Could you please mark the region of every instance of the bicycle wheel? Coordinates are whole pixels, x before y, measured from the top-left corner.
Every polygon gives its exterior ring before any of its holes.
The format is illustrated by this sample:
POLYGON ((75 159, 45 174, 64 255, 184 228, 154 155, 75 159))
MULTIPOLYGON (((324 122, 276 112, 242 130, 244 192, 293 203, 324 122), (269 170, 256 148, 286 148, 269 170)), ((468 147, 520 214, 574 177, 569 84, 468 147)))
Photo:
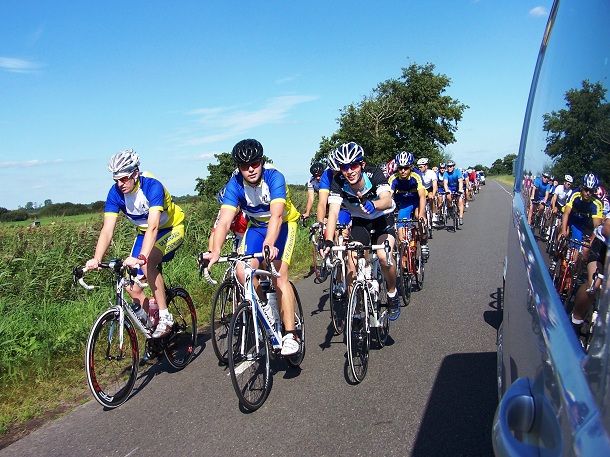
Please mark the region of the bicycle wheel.
POLYGON ((164 352, 167 359, 171 366, 179 370, 183 368, 189 363, 193 356, 197 338, 197 320, 195 307, 189 294, 185 289, 178 287, 174 287, 166 291, 167 304, 169 312, 173 315, 174 322, 171 333, 164 340, 164 352))
POLYGON ((316 244, 312 244, 313 261, 313 265, 314 271, 316 278, 315 282, 319 284, 325 282, 329 274, 328 270, 323 264, 323 257, 319 255, 319 250, 316 244))
POLYGON ((456 208, 457 203, 456 201, 452 207, 452 213, 453 225, 454 231, 457 231, 459 223, 458 213, 459 214, 457 206, 456 208))
POLYGON ((403 306, 409 305, 410 301, 412 284, 410 275, 407 268, 403 267, 403 260, 408 266, 408 254, 405 250, 406 244, 401 242, 398 251, 398 255, 396 259, 397 286, 397 290, 401 297, 403 306))
POLYGON ((415 284, 418 290, 422 290, 424 285, 425 265, 421 251, 421 243, 418 242, 417 246, 417 250, 416 254, 414 258, 415 268, 416 269, 414 277, 415 279, 415 284))
POLYGON ((346 290, 339 289, 339 285, 343 286, 343 282, 337 279, 340 271, 340 265, 334 265, 331 275, 330 291, 329 292, 330 296, 329 300, 331 313, 332 324, 334 329, 335 335, 341 335, 345 327, 346 309, 346 290))
POLYGON ((367 330, 368 323, 365 306, 365 295, 367 292, 362 283, 356 282, 353 286, 350 296, 348 317, 346 325, 347 337, 347 355, 348 361, 353 377, 356 382, 361 382, 364 378, 367 372, 370 346, 370 334, 367 330))
POLYGON ((390 323, 387 305, 388 300, 387 291, 387 286, 380 268, 377 273, 377 279, 379 286, 379 299, 374 305, 377 310, 377 321, 378 325, 375 329, 377 342, 380 348, 385 346, 389 335, 390 323))
POLYGON ((231 350, 229 354, 229 367, 232 383, 240 403, 243 407, 251 411, 258 409, 264 402, 268 396, 271 387, 270 374, 270 365, 269 344, 260 318, 256 317, 257 321, 255 327, 251 302, 243 302, 238 307, 231 320, 228 343, 231 350))
POLYGON ((300 349, 295 355, 285 357, 289 365, 293 367, 298 367, 301 363, 305 354, 305 329, 302 306, 298 293, 294 285, 291 280, 290 282, 295 298, 295 334, 298 338, 300 349))
POLYGON ((228 335, 231 319, 234 312, 239 304, 238 291, 235 283, 229 279, 221 284, 216 292, 212 306, 211 314, 210 327, 211 337, 213 349, 221 365, 228 365, 228 335))
POLYGON ((108 408, 116 408, 128 399, 137 378, 139 359, 138 343, 135 328, 128 318, 124 319, 123 329, 119 329, 119 311, 115 309, 109 309, 100 315, 94 324, 87 339, 85 359, 85 368, 87 376, 87 382, 94 397, 100 404, 108 408), (120 349, 120 335, 121 331, 123 335, 123 347, 120 349))

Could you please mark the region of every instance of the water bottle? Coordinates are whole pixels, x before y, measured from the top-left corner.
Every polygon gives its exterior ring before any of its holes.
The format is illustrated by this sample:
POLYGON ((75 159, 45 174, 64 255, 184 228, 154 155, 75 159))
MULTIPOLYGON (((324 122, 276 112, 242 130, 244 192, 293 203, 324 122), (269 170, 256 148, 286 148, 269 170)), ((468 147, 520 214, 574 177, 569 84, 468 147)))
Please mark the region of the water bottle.
POLYGON ((369 284, 371 289, 371 297, 374 302, 377 302, 379 298, 379 284, 377 280, 378 279, 372 279, 369 284))
POLYGON ((131 302, 131 307, 134 312, 139 320, 145 325, 146 325, 148 316, 147 315, 145 311, 140 304, 141 303, 135 302, 131 302))
POLYGON ((159 318, 159 306, 155 299, 156 298, 151 298, 150 297, 149 302, 149 303, 148 326, 152 328, 156 326, 158 324, 159 318))
POLYGON ((267 298, 267 304, 270 306, 274 322, 280 322, 280 318, 279 309, 277 301, 276 292, 274 291, 272 292, 267 292, 266 296, 267 298))
POLYGON ((262 309, 267 319, 272 326, 275 322, 274 314, 272 308, 272 307, 268 300, 266 301, 262 301, 262 309))

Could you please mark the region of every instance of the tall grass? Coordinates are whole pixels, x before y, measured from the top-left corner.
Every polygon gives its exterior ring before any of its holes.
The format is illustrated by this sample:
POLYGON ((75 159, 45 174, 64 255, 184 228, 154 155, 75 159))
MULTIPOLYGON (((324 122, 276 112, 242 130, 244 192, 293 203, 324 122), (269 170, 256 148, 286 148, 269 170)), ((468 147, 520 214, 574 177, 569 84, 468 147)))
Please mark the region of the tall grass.
MULTIPOLYGON (((113 295, 112 278, 104 271, 87 273, 86 282, 98 286, 92 292, 74 288, 72 281, 72 267, 81 267, 93 254, 103 219, 102 214, 93 218, 61 218, 54 222, 44 221, 40 227, 34 228, 10 224, 0 224, 0 336, 0 433, 6 430, 6 425, 25 415, 15 411, 15 392, 24 392, 20 385, 51 377, 57 378, 56 368, 69 359, 80 363, 91 325, 99 313, 106 308, 113 295)), ((164 265, 164 276, 171 284, 186 287, 196 305, 201 331, 206 329, 215 288, 198 278, 196 259, 198 253, 207 249, 207 240, 218 209, 215 198, 190 205, 185 205, 185 241, 173 260, 164 265)), ((107 258, 116 257, 123 258, 129 254, 135 235, 133 225, 120 218, 107 258)), ((292 259, 290 274, 294 277, 308 271, 311 264, 311 247, 306 229, 301 227, 297 236, 297 247, 292 259)), ((305 191, 292 191, 293 197, 304 210, 305 191)), ((218 277, 222 275, 220 265, 211 275, 218 277)))

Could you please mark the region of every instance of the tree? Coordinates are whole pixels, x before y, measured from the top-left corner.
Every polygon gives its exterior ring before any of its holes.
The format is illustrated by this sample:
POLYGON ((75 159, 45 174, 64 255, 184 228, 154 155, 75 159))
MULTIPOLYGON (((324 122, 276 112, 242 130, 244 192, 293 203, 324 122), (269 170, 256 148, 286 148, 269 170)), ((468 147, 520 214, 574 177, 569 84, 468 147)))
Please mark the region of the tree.
POLYGON ((416 158, 428 157, 432 163, 446 161, 450 156, 443 152, 443 148, 454 142, 457 125, 468 106, 444 94, 451 81, 447 76, 434 73, 434 64, 422 66, 413 64, 407 68, 402 68, 402 75, 397 79, 391 79, 377 85, 370 95, 365 97, 357 104, 351 104, 340 110, 339 129, 328 138, 323 137, 319 148, 312 161, 324 159, 338 144, 349 141, 356 141, 364 148, 366 161, 374 165, 391 160, 399 151, 408 150, 414 153, 416 158))
POLYGON ((52 204, 52 200, 51 199, 47 199, 44 201, 44 205, 45 207, 50 205, 52 204))
POLYGON ((589 172, 594 172, 606 186, 610 183, 610 106, 607 102, 605 96, 607 89, 599 82, 594 84, 584 79, 581 90, 571 89, 566 92, 565 97, 567 108, 545 114, 543 118, 543 129, 548 133, 545 153, 554 160, 550 170, 555 176, 572 175, 577 179, 589 172))

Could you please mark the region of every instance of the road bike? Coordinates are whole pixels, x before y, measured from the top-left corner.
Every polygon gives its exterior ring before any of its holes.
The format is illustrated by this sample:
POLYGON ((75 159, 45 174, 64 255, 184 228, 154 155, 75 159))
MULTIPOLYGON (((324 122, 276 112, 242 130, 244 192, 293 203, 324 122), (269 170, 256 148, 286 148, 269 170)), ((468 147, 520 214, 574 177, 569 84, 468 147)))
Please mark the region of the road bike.
POLYGON ((313 265, 314 272, 316 277, 315 282, 320 284, 326 281, 330 273, 330 267, 324 263, 324 260, 319 251, 319 247, 324 241, 324 226, 318 222, 316 222, 309 228, 310 238, 312 243, 313 265))
MULTIPOLYGON (((138 269, 125 266, 122 259, 112 259, 107 263, 98 263, 100 269, 110 271, 114 277, 115 292, 114 301, 110 300, 108 309, 101 313, 93 325, 87 339, 85 355, 85 367, 88 385, 95 399, 102 405, 108 408, 116 408, 128 399, 136 381, 139 367, 138 329, 145 338, 146 353, 151 357, 164 354, 171 366, 178 370, 182 369, 192 360, 197 337, 197 319, 195 307, 189 294, 184 288, 165 285, 165 292, 168 309, 173 316, 174 323, 170 332, 165 338, 153 339, 152 335, 154 331, 149 322, 143 322, 138 319, 130 304, 124 298, 124 288, 133 286, 138 269)), ((73 272, 73 282, 91 291, 95 286, 88 285, 83 278, 88 269, 74 267, 73 272)))
POLYGON ((447 204, 448 213, 448 217, 452 218, 453 224, 453 230, 455 233, 458 229, 459 223, 459 212, 458 203, 459 199, 463 197, 463 193, 459 192, 451 192, 452 200, 452 205, 449 207, 447 204))
MULTIPOLYGON (((330 279, 329 299, 331 315, 331 319, 335 335, 339 335, 343 333, 345 327, 347 294, 346 271, 345 257, 343 251, 333 251, 331 250, 325 260, 325 264, 330 266, 330 279)), ((344 246, 344 234, 350 225, 346 224, 337 224, 335 232, 335 245, 340 246, 344 246)))
POLYGON ((562 302, 567 309, 570 305, 571 299, 576 290, 575 285, 582 275, 584 267, 584 263, 582 256, 583 248, 589 248, 590 244, 573 239, 567 240, 562 236, 559 241, 557 250, 558 254, 558 260, 556 263, 553 274, 553 282, 562 302))
POLYGON ((385 240, 384 244, 365 246, 359 243, 350 242, 345 246, 333 246, 332 251, 355 251, 357 258, 357 273, 356 278, 352 283, 348 307, 346 327, 347 351, 347 358, 351 373, 356 382, 362 382, 368 369, 369 353, 371 341, 371 329, 375 330, 377 342, 381 348, 386 344, 389 333, 390 323, 387 306, 387 288, 376 251, 384 249, 389 267, 392 265, 389 241, 385 240), (386 306, 381 305, 385 299, 386 306), (369 252, 369 259, 365 258, 369 252))
MULTIPOLYGON (((284 326, 277 307, 273 305, 275 290, 271 284, 265 298, 261 298, 256 289, 257 277, 268 278, 280 276, 268 260, 269 252, 267 247, 265 254, 261 253, 238 257, 235 261, 243 266, 245 275, 242 300, 232 316, 228 331, 228 364, 233 387, 241 405, 246 409, 252 411, 260 408, 267 398, 271 389, 270 366, 270 356, 279 354, 282 347, 282 337, 284 333, 284 326), (252 268, 247 259, 264 257, 269 270, 252 268)), ((294 355, 283 357, 291 367, 299 367, 305 355, 305 329, 302 306, 296 287, 290 282, 295 298, 295 329, 294 333, 300 346, 299 351, 294 355)), ((204 261, 203 275, 212 285, 217 283, 211 276, 207 268, 207 262, 204 261)), ((228 261, 227 257, 220 257, 219 262, 228 261)))
POLYGON ((410 301, 411 290, 414 286, 418 290, 422 290, 425 276, 425 260, 422 253, 421 236, 423 224, 423 220, 413 219, 400 219, 397 222, 405 225, 405 238, 399 242, 398 253, 397 273, 399 288, 404 304, 408 305, 410 301), (401 273, 398 275, 399 269, 401 273))

